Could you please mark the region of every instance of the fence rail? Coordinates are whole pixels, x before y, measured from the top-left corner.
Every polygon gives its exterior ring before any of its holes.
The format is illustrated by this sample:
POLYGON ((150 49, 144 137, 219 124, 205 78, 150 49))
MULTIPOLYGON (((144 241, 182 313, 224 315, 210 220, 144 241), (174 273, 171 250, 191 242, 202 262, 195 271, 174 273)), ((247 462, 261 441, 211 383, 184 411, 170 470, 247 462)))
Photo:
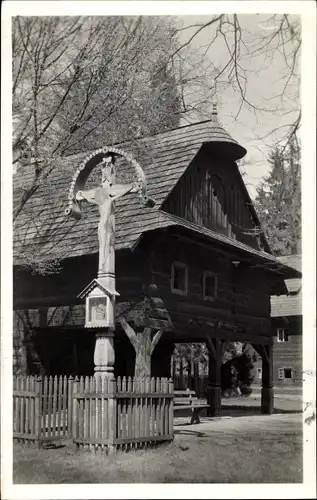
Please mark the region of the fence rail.
POLYGON ((111 451, 116 448, 144 447, 150 443, 158 441, 168 441, 173 439, 173 382, 167 379, 153 379, 120 378, 109 380, 108 378, 82 377, 74 379, 65 377, 46 377, 42 378, 14 376, 13 387, 13 436, 16 440, 42 442, 71 437, 79 449, 83 448, 98 451, 106 450, 111 451))

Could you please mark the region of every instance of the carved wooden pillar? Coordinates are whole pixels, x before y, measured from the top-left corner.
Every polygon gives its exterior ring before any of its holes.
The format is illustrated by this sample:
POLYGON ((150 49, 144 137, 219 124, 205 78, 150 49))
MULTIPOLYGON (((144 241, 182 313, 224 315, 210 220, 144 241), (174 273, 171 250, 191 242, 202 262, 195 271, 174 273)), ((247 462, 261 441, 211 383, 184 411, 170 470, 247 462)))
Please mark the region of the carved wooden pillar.
POLYGON ((113 378, 114 374, 114 364, 115 360, 114 343, 114 332, 109 329, 103 332, 103 331, 96 333, 96 338, 94 354, 95 374, 96 377, 105 376, 113 378))
POLYGON ((208 337, 207 340, 207 344, 209 355, 208 387, 207 400, 209 407, 207 411, 207 415, 212 417, 220 415, 221 409, 221 367, 223 354, 225 347, 224 343, 219 339, 215 339, 208 337))
POLYGON ((273 377, 273 344, 267 345, 256 345, 252 344, 253 348, 258 352, 262 359, 262 379, 261 402, 261 410, 262 414, 272 414, 274 410, 274 400, 273 377))

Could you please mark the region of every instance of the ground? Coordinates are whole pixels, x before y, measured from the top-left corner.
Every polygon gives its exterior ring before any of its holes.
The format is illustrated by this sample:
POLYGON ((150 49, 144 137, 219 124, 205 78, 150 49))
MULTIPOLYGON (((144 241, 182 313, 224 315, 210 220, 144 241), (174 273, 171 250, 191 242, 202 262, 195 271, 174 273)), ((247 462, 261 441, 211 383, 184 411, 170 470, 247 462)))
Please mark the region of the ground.
POLYGON ((69 446, 53 449, 38 450, 18 445, 14 447, 14 483, 23 483, 175 483, 179 482, 192 483, 302 483, 302 415, 297 413, 298 401, 278 399, 275 405, 277 413, 270 416, 259 415, 256 409, 260 405, 257 397, 245 399, 225 400, 221 418, 213 419, 202 417, 200 424, 188 425, 189 418, 175 418, 175 439, 173 443, 152 449, 121 453, 111 457, 93 455, 88 452, 76 453, 73 447, 69 446))

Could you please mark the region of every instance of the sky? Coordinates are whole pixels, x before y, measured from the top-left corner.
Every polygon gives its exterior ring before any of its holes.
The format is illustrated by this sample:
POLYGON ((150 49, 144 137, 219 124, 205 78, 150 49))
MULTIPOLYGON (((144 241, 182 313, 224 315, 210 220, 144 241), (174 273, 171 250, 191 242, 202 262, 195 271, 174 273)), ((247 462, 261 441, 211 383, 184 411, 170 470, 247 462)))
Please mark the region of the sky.
MULTIPOLYGON (((247 71, 247 97, 249 101, 260 107, 264 107, 273 111, 255 113, 243 105, 240 114, 236 117, 241 101, 240 93, 230 85, 225 88, 226 84, 218 86, 216 97, 218 105, 218 119, 233 137, 247 149, 246 164, 242 167, 245 172, 244 180, 252 198, 256 195, 256 188, 263 179, 269 173, 268 155, 274 143, 281 137, 281 133, 271 133, 274 129, 295 119, 297 115, 296 110, 299 106, 299 97, 294 95, 299 91, 299 81, 293 82, 292 94, 282 102, 280 94, 285 82, 282 78, 288 71, 280 53, 276 52, 272 57, 265 60, 264 56, 251 57, 241 51, 243 66, 247 71), (280 112, 276 112, 279 107, 280 112)), ((273 32, 265 22, 272 14, 243 14, 238 16, 244 38, 249 41, 249 31, 254 35, 265 36, 273 32)), ((228 50, 219 36, 212 44, 206 54, 205 59, 206 68, 211 63, 222 68, 228 60, 228 50)), ((194 53, 209 45, 215 34, 214 26, 210 26, 201 31, 192 41, 189 46, 194 53)), ((213 16, 179 16, 176 21, 184 28, 194 24, 202 24, 208 22, 213 16)), ((180 43, 185 43, 198 28, 182 29, 179 34, 180 43)), ((300 22, 299 16, 292 15, 291 20, 300 22)), ((211 114, 211 109, 207 107, 205 119, 211 114)), ((200 91, 197 87, 197 96, 200 91)), ((212 77, 210 81, 212 85, 212 77)))
MULTIPOLYGON (((279 127, 284 120, 290 121, 292 115, 288 113, 299 106, 298 100, 285 100, 283 114, 274 112, 266 113, 255 113, 243 105, 237 117, 241 102, 240 92, 228 83, 226 74, 224 72, 221 83, 217 85, 216 95, 218 106, 218 117, 220 122, 234 138, 249 151, 243 162, 244 181, 252 198, 256 196, 256 189, 259 184, 268 173, 269 167, 267 160, 268 155, 277 137, 269 133, 275 128, 279 127), (260 140, 262 136, 268 136, 264 139, 260 140)), ((215 35, 215 25, 203 29, 180 54, 185 55, 185 66, 190 67, 192 75, 201 74, 200 80, 204 84, 198 86, 196 82, 187 86, 187 102, 194 102, 206 96, 206 87, 213 89, 213 65, 222 68, 229 59, 228 49, 220 36, 209 46, 215 35)), ((282 57, 277 52, 272 59, 265 60, 263 56, 251 57, 246 53, 242 46, 241 58, 242 64, 247 72, 247 98, 257 106, 263 106, 271 108, 278 108, 281 104, 281 99, 273 97, 280 92, 282 83, 280 79, 286 68, 282 57)), ((250 38, 249 34, 263 36, 270 33, 270 26, 265 26, 265 20, 272 16, 268 14, 239 14, 239 22, 241 26, 243 37, 247 45, 250 38)), ((174 16, 177 28, 182 28, 177 35, 180 44, 186 44, 189 39, 196 31, 198 27, 190 28, 191 25, 206 23, 212 19, 213 15, 189 16, 174 16)), ((186 116, 180 124, 211 118, 211 93, 208 89, 209 104, 199 116, 186 116)), ((292 16, 292 19, 299 20, 299 16, 292 16)))

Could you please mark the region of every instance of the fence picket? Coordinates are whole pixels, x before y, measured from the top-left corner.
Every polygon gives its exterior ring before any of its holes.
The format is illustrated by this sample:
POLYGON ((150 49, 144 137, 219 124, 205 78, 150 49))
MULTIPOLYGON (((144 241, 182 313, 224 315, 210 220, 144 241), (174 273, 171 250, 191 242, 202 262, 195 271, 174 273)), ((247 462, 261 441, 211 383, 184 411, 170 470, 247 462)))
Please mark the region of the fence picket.
POLYGON ((50 438, 52 435, 52 416, 53 396, 53 378, 51 375, 49 378, 48 403, 48 420, 47 424, 48 428, 48 437, 50 438))
MULTIPOLYGON (((79 400, 79 436, 83 436, 84 426, 84 400, 85 399, 81 398, 79 400)), ((81 376, 79 382, 79 392, 81 395, 84 391, 84 380, 83 376, 81 376)))
MULTIPOLYGON (((101 407, 100 402, 101 404, 101 398, 97 396, 96 400, 96 404, 95 423, 95 436, 97 443, 101 438, 101 407)), ((96 393, 99 394, 101 390, 101 381, 99 376, 97 379, 96 377, 96 393)))
MULTIPOLYGON (((132 409, 133 411, 132 404, 132 399, 128 399, 127 402, 127 415, 128 423, 127 436, 128 438, 132 437, 133 433, 133 422, 132 420, 133 416, 132 409)), ((127 381, 127 392, 132 393, 132 380, 130 376, 127 381)))
POLYGON ((79 401, 76 397, 77 394, 79 389, 79 380, 77 376, 76 376, 73 382, 73 395, 74 397, 72 402, 73 406, 73 421, 71 429, 71 431, 73 439, 76 439, 78 436, 79 438, 78 425, 79 405, 79 401))
POLYGON ((68 400, 67 395, 68 383, 67 378, 65 375, 62 382, 63 386, 62 393, 62 418, 63 426, 65 434, 65 436, 67 431, 68 433, 68 423, 69 413, 68 415, 69 410, 67 406, 68 400))
MULTIPOLYGON (((169 398, 169 425, 168 434, 170 435, 174 435, 173 427, 173 412, 174 414, 173 407, 173 398, 169 398)), ((168 392, 169 394, 173 394, 174 390, 173 386, 173 382, 170 378, 168 385, 168 392)))
MULTIPOLYGON (((151 436, 155 436, 155 410, 156 402, 155 398, 151 398, 150 403, 150 428, 151 436)), ((150 384, 150 389, 151 393, 154 393, 155 391, 155 380, 152 376, 150 384)))
MULTIPOLYGON (((32 435, 36 434, 35 433, 35 428, 34 411, 35 397, 33 396, 30 397, 29 408, 30 422, 29 429, 29 433, 32 435)), ((30 391, 35 392, 34 381, 34 377, 30 377, 29 388, 30 391)))
POLYGON ((72 417, 73 409, 73 383, 74 379, 71 375, 68 380, 67 389, 67 418, 63 419, 63 432, 66 437, 66 432, 70 438, 71 435, 72 437, 72 429, 73 415, 72 417))
POLYGON ((42 380, 31 377, 14 377, 13 386, 13 427, 15 439, 43 441, 72 435, 78 447, 90 449, 94 452, 107 448, 110 452, 113 448, 124 449, 146 447, 151 441, 169 439, 173 434, 173 381, 165 379, 120 377, 116 380, 105 377, 82 377, 74 379, 61 376, 45 376, 42 380))
POLYGON ((56 427, 56 420, 57 414, 56 416, 57 410, 57 388, 58 380, 56 375, 53 379, 52 384, 52 433, 52 437, 56 437, 60 435, 60 431, 56 427))
POLYGON ((42 427, 42 413, 43 415, 42 406, 42 398, 43 382, 42 378, 38 378, 35 382, 35 392, 38 394, 35 398, 34 412, 35 414, 35 435, 39 445, 40 443, 42 427))
MULTIPOLYGON (((126 398, 122 400, 122 404, 121 411, 122 412, 121 416, 122 428, 122 433, 121 431, 122 438, 126 438, 127 436, 127 413, 128 401, 126 398)), ((122 377, 122 386, 123 392, 127 393, 127 382, 126 377, 122 377)))
MULTIPOLYGON (((83 399, 84 405, 84 438, 89 438, 89 398, 86 397, 83 399)), ((89 393, 89 381, 88 377, 85 377, 84 382, 84 390, 85 396, 89 393)))
MULTIPOLYGON (((150 435, 150 421, 151 415, 150 410, 151 402, 152 398, 146 396, 145 401, 145 434, 148 438, 150 435)), ((145 392, 146 394, 150 393, 150 379, 148 376, 145 381, 145 392)))
POLYGON ((62 422, 62 405, 63 385, 63 378, 61 375, 58 379, 58 383, 57 402, 57 428, 58 428, 61 435, 65 436, 65 422, 62 422))

